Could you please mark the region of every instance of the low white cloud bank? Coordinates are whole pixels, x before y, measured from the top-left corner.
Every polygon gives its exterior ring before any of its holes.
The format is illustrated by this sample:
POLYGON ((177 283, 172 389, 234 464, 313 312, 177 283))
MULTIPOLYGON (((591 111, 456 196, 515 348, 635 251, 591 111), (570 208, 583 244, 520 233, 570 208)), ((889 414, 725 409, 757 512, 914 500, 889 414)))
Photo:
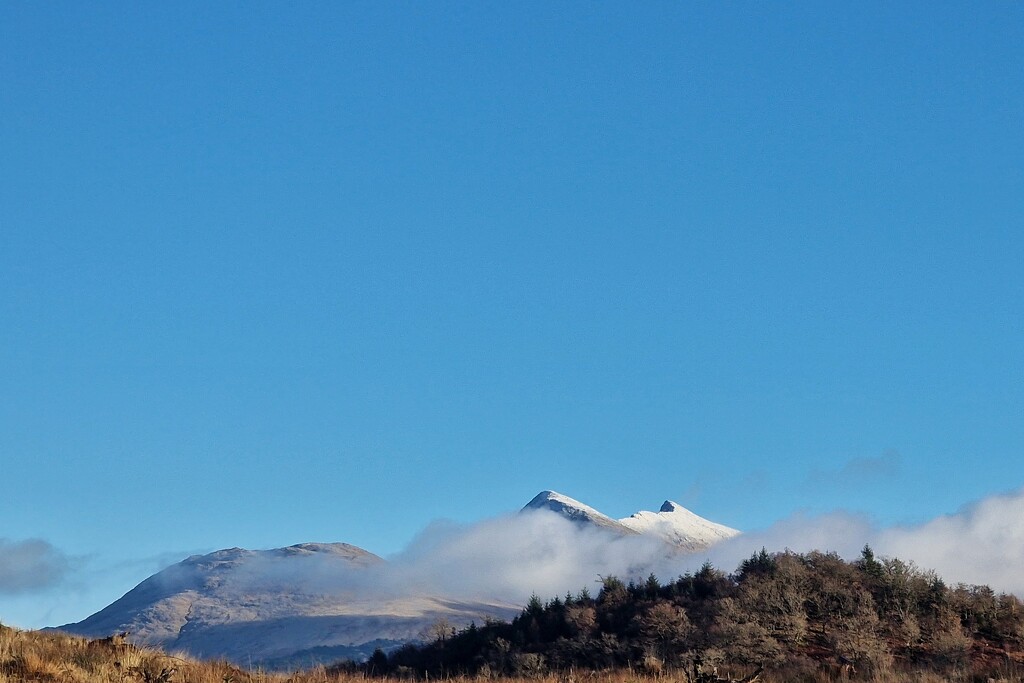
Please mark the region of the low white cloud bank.
POLYGON ((848 559, 856 558, 865 544, 870 545, 877 555, 912 561, 921 568, 933 570, 948 583, 986 584, 996 590, 1024 596, 1024 522, 1024 489, 1016 492, 992 496, 965 506, 955 513, 942 516, 919 525, 882 527, 871 524, 866 517, 842 512, 816 516, 795 515, 764 530, 743 534, 709 550, 708 556, 717 566, 728 571, 734 569, 741 560, 763 547, 773 551, 788 549, 799 552, 814 550, 833 551, 848 559))
POLYGON ((1013 493, 993 496, 966 506, 956 513, 938 518, 916 527, 897 527, 880 530, 874 545, 881 554, 914 559, 921 567, 933 569, 948 582, 987 584, 997 590, 1024 595, 1024 490, 1013 493))
POLYGON ((580 527, 551 512, 537 511, 489 520, 469 526, 431 525, 379 573, 376 585, 394 592, 421 591, 461 598, 495 598, 521 603, 533 593, 545 598, 594 587, 602 576, 616 575, 625 579, 642 579, 652 572, 666 582, 709 561, 726 572, 734 570, 740 562, 763 547, 771 551, 833 551, 848 559, 856 559, 866 543, 880 556, 896 557, 936 571, 948 583, 988 584, 996 590, 1024 594, 1024 490, 979 500, 954 513, 914 526, 879 527, 865 516, 842 512, 819 515, 796 514, 763 530, 748 532, 693 555, 672 554, 659 540, 634 536, 620 537, 597 528, 580 527))
POLYGON ((667 559, 669 554, 665 545, 657 539, 637 536, 619 536, 599 528, 580 526, 553 512, 542 510, 532 510, 463 527, 434 524, 422 532, 404 552, 392 559, 386 574, 393 590, 405 587, 465 599, 494 599, 522 603, 532 594, 547 598, 588 587, 592 589, 599 576, 629 576, 641 574, 667 559))
POLYGON ((835 512, 823 515, 811 516, 799 513, 774 524, 766 529, 745 533, 710 548, 707 552, 707 558, 717 567, 725 571, 731 571, 737 568, 741 561, 764 548, 772 552, 787 550, 803 553, 815 550, 836 552, 844 558, 854 558, 867 543, 873 545, 876 531, 865 517, 843 512, 835 512))
MULTIPOLYGON (((352 600, 391 600, 426 596, 463 603, 468 602, 524 604, 534 592, 545 599, 587 587, 592 592, 600 576, 642 576, 674 555, 670 548, 657 539, 638 536, 620 536, 599 528, 581 526, 551 511, 532 510, 465 525, 437 521, 429 525, 402 551, 385 562, 359 566, 329 552, 295 554, 276 551, 249 552, 230 569, 231 579, 216 590, 243 593, 281 590, 309 595, 342 596, 352 600)), ((204 563, 174 565, 158 575, 159 590, 168 594, 201 587, 209 570, 204 563)))
MULTIPOLYGON (((770 551, 834 551, 848 559, 856 558, 865 544, 870 544, 878 555, 913 561, 923 569, 933 569, 951 585, 959 582, 991 585, 995 590, 1024 594, 1024 490, 981 500, 953 513, 916 526, 878 527, 863 516, 840 512, 815 516, 796 514, 763 530, 748 532, 696 554, 680 554, 656 538, 618 535, 597 527, 580 526, 551 511, 533 510, 466 525, 439 522, 429 525, 400 553, 385 562, 357 568, 330 552, 297 556, 271 551, 253 554, 233 571, 232 588, 244 592, 257 588, 373 601, 429 596, 459 602, 500 602, 523 605, 533 593, 545 599, 586 588, 596 594, 602 576, 641 580, 652 572, 665 582, 700 567, 706 560, 728 573, 763 546, 770 551)), ((196 578, 167 572, 178 590, 196 578)))
POLYGON ((48 542, 40 539, 32 539, 16 541, 0 538, 0 594, 9 595, 17 595, 42 591, 60 584, 68 574, 71 564, 68 557, 48 542))

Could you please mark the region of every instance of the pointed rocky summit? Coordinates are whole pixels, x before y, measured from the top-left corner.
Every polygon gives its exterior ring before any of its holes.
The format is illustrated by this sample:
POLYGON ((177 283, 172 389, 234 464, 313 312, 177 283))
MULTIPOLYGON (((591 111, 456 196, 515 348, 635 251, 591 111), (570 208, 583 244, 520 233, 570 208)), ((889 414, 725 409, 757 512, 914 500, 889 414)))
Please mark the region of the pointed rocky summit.
POLYGON ((692 552, 704 549, 718 542, 737 535, 739 531, 703 518, 671 500, 666 500, 660 508, 659 512, 641 511, 622 519, 616 520, 583 503, 563 494, 548 489, 539 493, 522 510, 548 510, 563 516, 580 525, 592 525, 624 535, 642 535, 655 537, 683 551, 692 552))

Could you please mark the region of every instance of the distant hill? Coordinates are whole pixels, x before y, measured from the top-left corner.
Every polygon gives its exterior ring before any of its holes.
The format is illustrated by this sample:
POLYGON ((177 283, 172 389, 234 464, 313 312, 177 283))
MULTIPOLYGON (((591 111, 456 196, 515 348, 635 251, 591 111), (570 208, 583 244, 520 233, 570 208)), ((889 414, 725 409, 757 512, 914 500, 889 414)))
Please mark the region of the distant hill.
POLYGON ((127 630, 134 642, 204 658, 225 658, 233 662, 285 668, 367 656, 376 647, 393 647, 422 637, 429 627, 442 620, 461 625, 514 614, 518 607, 509 604, 461 603, 428 596, 395 598, 387 600, 359 595, 358 575, 384 563, 382 559, 358 547, 341 543, 309 544, 257 552, 236 548, 188 558, 148 578, 111 605, 80 622, 59 627, 62 631, 96 638, 127 630), (353 588, 345 587, 354 576, 353 588))

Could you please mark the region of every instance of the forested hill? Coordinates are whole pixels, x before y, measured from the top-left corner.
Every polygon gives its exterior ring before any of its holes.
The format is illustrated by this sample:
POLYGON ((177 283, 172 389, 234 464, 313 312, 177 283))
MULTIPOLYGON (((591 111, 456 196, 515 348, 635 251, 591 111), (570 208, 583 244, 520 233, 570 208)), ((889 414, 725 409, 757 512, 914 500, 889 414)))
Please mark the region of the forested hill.
POLYGON ((378 651, 364 666, 370 674, 468 675, 537 675, 551 671, 632 667, 652 673, 675 669, 696 680, 719 669, 740 677, 762 668, 790 679, 821 680, 835 675, 869 677, 892 671, 922 671, 1003 677, 1021 668, 1024 608, 1016 596, 994 593, 988 586, 948 586, 934 573, 896 559, 877 559, 866 546, 859 560, 849 563, 833 553, 760 553, 743 562, 733 574, 726 574, 710 565, 665 584, 652 576, 640 585, 606 577, 595 597, 586 591, 543 602, 536 597, 512 623, 490 623, 458 632, 443 628, 432 643, 405 647, 388 655, 378 651))

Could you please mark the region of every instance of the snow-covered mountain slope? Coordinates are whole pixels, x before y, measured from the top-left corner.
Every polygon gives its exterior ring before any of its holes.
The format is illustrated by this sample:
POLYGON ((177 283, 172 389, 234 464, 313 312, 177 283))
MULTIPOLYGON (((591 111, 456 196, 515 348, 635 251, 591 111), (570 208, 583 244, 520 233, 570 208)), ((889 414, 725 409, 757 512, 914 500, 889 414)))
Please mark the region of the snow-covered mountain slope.
POLYGON ((681 550, 691 552, 706 548, 722 540, 738 535, 739 531, 703 518, 678 504, 671 501, 665 501, 658 512, 641 511, 622 519, 616 520, 583 503, 563 494, 548 490, 540 493, 524 507, 523 511, 540 509, 553 511, 581 525, 592 525, 621 534, 637 534, 656 537, 681 550))
POLYGON ((127 630, 133 641, 206 658, 225 658, 240 664, 284 667, 369 655, 377 645, 395 645, 420 638, 427 628, 443 619, 454 626, 515 615, 519 608, 503 603, 460 602, 427 595, 390 597, 367 593, 363 588, 369 583, 367 574, 385 560, 353 545, 339 544, 304 544, 274 550, 256 551, 235 548, 189 558, 150 577, 115 602, 81 622, 60 627, 64 631, 96 638, 127 630))
POLYGON ((739 534, 738 530, 713 522, 697 515, 691 511, 672 501, 665 501, 658 512, 641 511, 619 521, 619 523, 639 533, 659 536, 668 542, 686 551, 697 551, 739 534))
POLYGON ((559 514, 581 525, 593 525, 623 534, 634 534, 639 532, 604 514, 574 499, 554 491, 545 490, 533 498, 522 510, 549 510, 559 514))

